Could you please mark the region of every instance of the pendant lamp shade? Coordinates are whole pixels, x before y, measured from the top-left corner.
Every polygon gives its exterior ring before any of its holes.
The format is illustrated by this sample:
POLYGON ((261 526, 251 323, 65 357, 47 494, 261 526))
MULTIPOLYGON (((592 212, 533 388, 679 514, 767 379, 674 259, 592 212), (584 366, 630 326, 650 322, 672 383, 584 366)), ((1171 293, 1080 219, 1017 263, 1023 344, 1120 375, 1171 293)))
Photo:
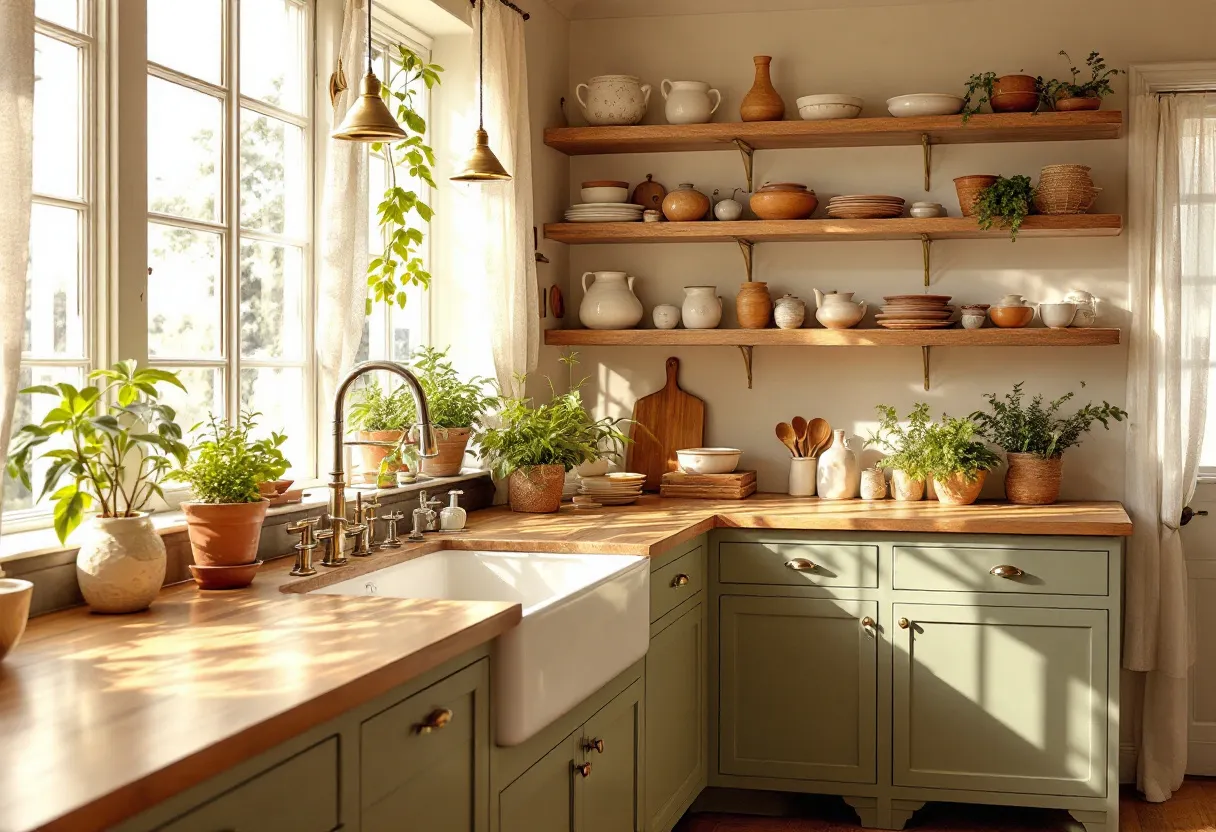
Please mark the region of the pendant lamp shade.
MULTIPOLYGON (((361 81, 359 97, 348 110, 342 124, 331 134, 333 139, 361 142, 386 142, 397 141, 407 138, 407 134, 396 121, 381 94, 382 85, 373 70, 372 11, 372 0, 367 0, 367 49, 368 61, 367 72, 361 81)), ((342 72, 340 62, 338 72, 342 72)), ((333 91, 331 82, 331 96, 333 91)))
POLYGON ((487 0, 477 0, 479 11, 479 42, 478 46, 479 64, 478 90, 479 112, 479 126, 475 134, 475 142, 474 147, 461 172, 455 176, 451 177, 451 181, 466 182, 481 182, 510 180, 512 178, 490 148, 488 134, 484 128, 484 5, 487 0))

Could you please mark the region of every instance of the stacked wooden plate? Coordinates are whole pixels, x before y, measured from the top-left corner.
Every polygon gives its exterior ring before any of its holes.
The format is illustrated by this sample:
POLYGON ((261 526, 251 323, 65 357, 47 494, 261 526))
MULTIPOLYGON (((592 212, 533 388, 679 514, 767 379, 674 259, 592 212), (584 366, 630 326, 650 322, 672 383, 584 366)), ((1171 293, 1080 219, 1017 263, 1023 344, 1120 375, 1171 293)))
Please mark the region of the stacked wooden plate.
POLYGON ((949 306, 950 296, 921 294, 913 295, 885 296, 882 311, 876 315, 876 320, 880 327, 895 330, 917 330, 947 328, 953 325, 951 318, 954 312, 953 307, 949 306))
POLYGON ((896 218, 902 215, 905 203, 904 199, 896 196, 882 195, 843 195, 830 198, 826 211, 829 217, 839 219, 865 219, 896 218))
POLYGON ((619 472, 597 477, 585 477, 580 479, 580 495, 590 497, 598 504, 604 506, 626 505, 635 502, 641 495, 646 479, 644 474, 619 472))
POLYGON ((643 206, 629 203, 582 203, 571 206, 565 213, 565 219, 569 222, 636 222, 642 219, 643 206))

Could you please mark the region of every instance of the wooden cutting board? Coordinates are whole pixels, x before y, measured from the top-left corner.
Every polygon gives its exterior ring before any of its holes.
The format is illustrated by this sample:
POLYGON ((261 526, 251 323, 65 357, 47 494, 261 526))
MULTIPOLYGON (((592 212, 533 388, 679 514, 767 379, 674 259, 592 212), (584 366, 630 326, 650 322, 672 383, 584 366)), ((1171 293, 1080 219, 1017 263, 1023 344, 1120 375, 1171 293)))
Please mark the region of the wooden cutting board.
POLYGON ((626 463, 628 471, 646 474, 645 491, 660 491, 662 474, 677 469, 676 450, 701 447, 704 441, 704 425, 705 405, 703 400, 681 390, 678 384, 679 360, 671 356, 666 363, 666 384, 663 389, 638 399, 635 404, 630 435, 633 441, 628 445, 626 463))
POLYGON ((755 471, 738 471, 727 474, 700 475, 678 472, 670 472, 663 475, 660 495, 666 497, 678 497, 700 499, 746 499, 757 490, 756 475, 755 471))

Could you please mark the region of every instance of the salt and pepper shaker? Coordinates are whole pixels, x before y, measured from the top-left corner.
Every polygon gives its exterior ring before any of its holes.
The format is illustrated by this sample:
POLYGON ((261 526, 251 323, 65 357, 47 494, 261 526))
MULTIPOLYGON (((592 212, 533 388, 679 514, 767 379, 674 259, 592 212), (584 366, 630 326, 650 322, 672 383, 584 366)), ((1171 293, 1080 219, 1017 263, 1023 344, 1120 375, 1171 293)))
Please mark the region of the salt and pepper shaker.
POLYGON ((453 490, 449 492, 450 500, 449 506, 441 510, 439 517, 441 531, 459 531, 464 529, 467 517, 467 511, 458 505, 458 497, 464 493, 460 490, 453 490))
POLYGON ((297 577, 305 577, 315 575, 317 571, 312 564, 313 553, 317 547, 314 535, 314 529, 320 518, 311 518, 302 520, 296 523, 287 525, 286 530, 290 533, 301 535, 301 542, 295 545, 296 555, 296 562, 289 575, 297 577))
POLYGON ((387 524, 386 538, 379 545, 379 550, 390 550, 402 547, 398 534, 398 523, 406 517, 405 513, 400 511, 393 512, 391 511, 382 518, 387 524))

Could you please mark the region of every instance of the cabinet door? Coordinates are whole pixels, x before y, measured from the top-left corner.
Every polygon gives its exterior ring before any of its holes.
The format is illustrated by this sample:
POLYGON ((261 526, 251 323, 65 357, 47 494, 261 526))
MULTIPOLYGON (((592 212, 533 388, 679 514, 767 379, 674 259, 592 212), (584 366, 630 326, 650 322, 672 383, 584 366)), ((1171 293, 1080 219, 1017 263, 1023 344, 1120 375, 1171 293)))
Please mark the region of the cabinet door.
POLYGON ((877 618, 877 602, 796 598, 724 596, 720 597, 720 708, 719 769, 721 774, 852 783, 876 783, 877 659, 877 631, 862 624, 864 617, 877 618))
POLYGON ((578 746, 582 733, 573 733, 515 780, 500 794, 498 832, 572 832, 574 828, 573 782, 575 761, 579 753, 578 746))
POLYGON ((707 682, 705 647, 705 604, 701 601, 690 608, 652 637, 646 661, 646 816, 648 832, 663 832, 672 828, 687 807, 705 785, 707 764, 706 732, 707 682))
POLYGON ((453 832, 487 832, 489 820, 489 679, 488 660, 483 660, 448 677, 365 721, 361 727, 360 788, 363 832, 406 832, 444 829, 453 832))
POLYGON ((585 777, 580 770, 573 778, 578 819, 577 832, 636 832, 642 828, 643 718, 644 683, 639 680, 617 696, 585 723, 581 740, 580 765, 590 765, 585 777))
POLYGON ((1107 611, 1099 610, 1017 608, 894 604, 894 636, 894 721, 893 780, 895 785, 1058 795, 1105 796, 1107 778, 1107 611))

